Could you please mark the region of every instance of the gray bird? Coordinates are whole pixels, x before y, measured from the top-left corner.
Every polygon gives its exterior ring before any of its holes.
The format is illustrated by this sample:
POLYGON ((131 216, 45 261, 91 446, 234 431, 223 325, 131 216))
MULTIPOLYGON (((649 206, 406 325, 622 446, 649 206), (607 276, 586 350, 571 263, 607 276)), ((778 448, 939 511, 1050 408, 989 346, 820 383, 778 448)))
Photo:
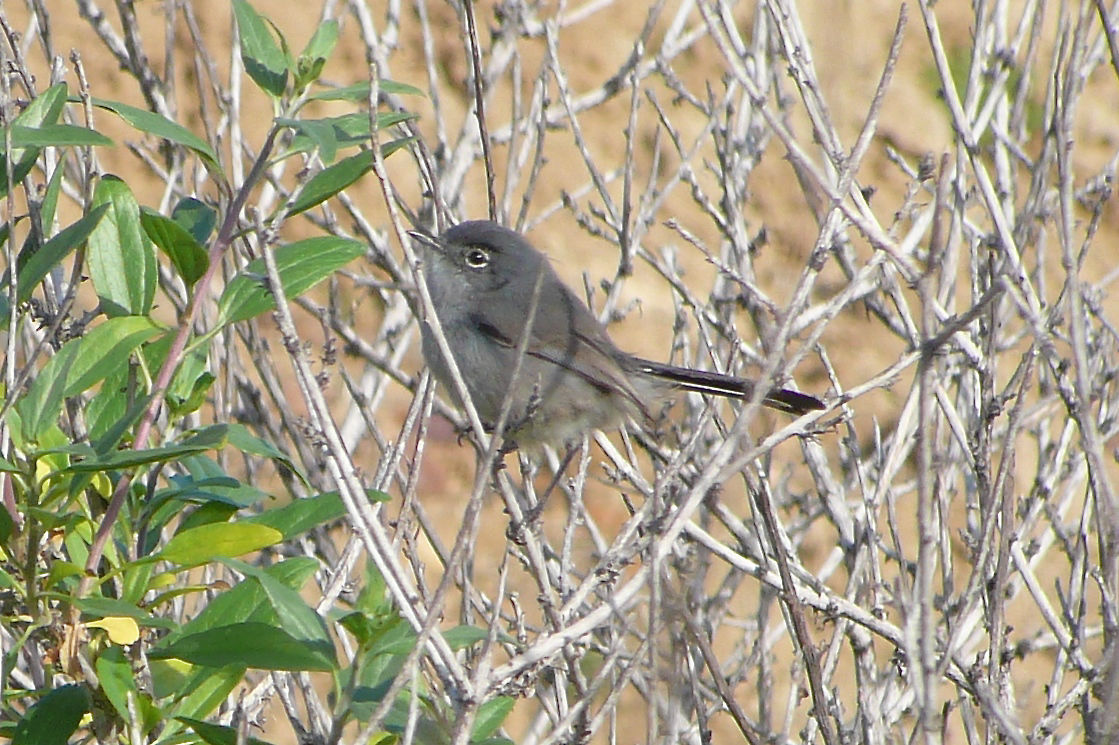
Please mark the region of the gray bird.
MULTIPOLYGON (((478 220, 455 225, 438 238, 416 231, 409 233, 423 245, 424 275, 436 314, 480 418, 488 425, 495 424, 507 395, 513 397, 504 437, 520 447, 567 444, 591 430, 618 427, 629 417, 651 421, 651 409, 680 389, 746 400, 752 398, 754 383, 741 378, 644 360, 620 350, 583 302, 558 278, 545 257, 521 235, 490 221, 478 220), (516 381, 512 381, 520 341, 531 315, 532 324, 516 381)), ((796 415, 826 408, 818 398, 792 390, 776 388, 766 393, 763 404, 796 415)), ((429 327, 423 324, 423 355, 436 377, 457 399, 452 377, 429 327)))

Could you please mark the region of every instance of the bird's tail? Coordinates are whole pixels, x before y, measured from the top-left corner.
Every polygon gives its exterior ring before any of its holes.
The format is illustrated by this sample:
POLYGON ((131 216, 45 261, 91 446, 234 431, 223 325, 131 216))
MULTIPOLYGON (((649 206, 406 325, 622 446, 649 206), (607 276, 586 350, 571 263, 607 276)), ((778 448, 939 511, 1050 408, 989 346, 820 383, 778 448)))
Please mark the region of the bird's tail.
MULTIPOLYGON (((689 369, 642 359, 636 359, 637 369, 646 374, 665 381, 684 390, 747 400, 752 398, 754 391, 754 382, 745 379, 713 372, 689 369)), ((825 405, 816 397, 789 389, 775 388, 767 392, 762 402, 766 406, 799 416, 812 411, 825 409, 825 405)))

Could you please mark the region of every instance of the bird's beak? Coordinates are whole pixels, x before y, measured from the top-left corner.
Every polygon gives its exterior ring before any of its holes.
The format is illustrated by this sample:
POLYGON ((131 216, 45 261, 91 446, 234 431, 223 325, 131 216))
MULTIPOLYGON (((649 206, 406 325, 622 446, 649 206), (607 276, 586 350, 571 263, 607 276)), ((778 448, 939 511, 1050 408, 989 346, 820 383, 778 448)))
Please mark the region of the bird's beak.
POLYGON ((442 249, 442 245, 436 238, 425 232, 418 230, 408 230, 407 233, 414 239, 422 244, 438 251, 442 249))

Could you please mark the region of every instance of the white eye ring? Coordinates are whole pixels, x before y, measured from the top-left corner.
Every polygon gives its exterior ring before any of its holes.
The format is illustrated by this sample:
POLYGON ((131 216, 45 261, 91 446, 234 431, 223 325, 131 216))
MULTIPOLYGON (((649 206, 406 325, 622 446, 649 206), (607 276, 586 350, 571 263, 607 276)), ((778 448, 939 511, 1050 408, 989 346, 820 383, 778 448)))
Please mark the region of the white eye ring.
POLYGON ((481 269, 488 265, 490 258, 488 252, 478 247, 470 247, 465 251, 464 258, 468 266, 475 269, 481 269))

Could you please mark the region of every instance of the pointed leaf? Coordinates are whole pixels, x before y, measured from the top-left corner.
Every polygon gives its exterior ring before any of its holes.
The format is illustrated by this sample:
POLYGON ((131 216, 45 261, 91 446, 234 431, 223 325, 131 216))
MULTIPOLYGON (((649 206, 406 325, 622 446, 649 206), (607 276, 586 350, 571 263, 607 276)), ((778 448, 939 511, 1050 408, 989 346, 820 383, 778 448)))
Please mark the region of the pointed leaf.
MULTIPOLYGON (((239 731, 232 727, 214 724, 192 718, 180 716, 175 718, 189 727, 208 745, 240 745, 239 731)), ((247 745, 270 745, 270 743, 250 736, 247 740, 247 745)))
MULTIPOLYGON (((12 123, 13 127, 32 129, 55 124, 60 116, 66 101, 67 88, 65 83, 58 83, 37 96, 12 123)), ((12 184, 19 184, 31 170, 41 151, 39 147, 19 148, 13 147, 11 154, 0 152, 0 173, 6 173, 8 157, 12 157, 12 184)), ((6 177, 0 180, 0 198, 8 194, 8 181, 6 177)))
POLYGON ((189 289, 205 272, 209 264, 207 252, 189 231, 174 220, 148 208, 142 208, 140 218, 143 229, 147 235, 171 260, 176 270, 189 289))
POLYGON ((111 139, 91 129, 67 124, 46 124, 35 127, 13 125, 11 130, 13 147, 32 148, 71 146, 110 146, 115 144, 111 139))
MULTIPOLYGON (((321 236, 282 246, 275 251, 275 258, 283 288, 289 300, 298 296, 342 266, 364 253, 364 245, 353 240, 331 236, 321 236)), ((228 284, 219 301, 219 326, 246 320, 275 307, 275 299, 264 281, 267 271, 261 258, 252 262, 228 284)))
POLYGON ((48 430, 57 424, 61 411, 67 377, 77 355, 78 345, 64 345, 48 363, 49 372, 35 376, 33 381, 26 395, 17 402, 16 409, 21 418, 21 431, 24 441, 38 443, 48 430))
POLYGON ((139 627, 135 620, 126 616, 110 616, 98 620, 90 621, 84 625, 88 628, 99 628, 105 630, 111 642, 121 646, 127 646, 136 642, 139 638, 139 627))
POLYGON ((148 656, 154 659, 177 658, 196 664, 217 667, 235 665, 267 670, 312 671, 330 672, 337 666, 332 658, 326 658, 311 646, 298 641, 281 629, 271 625, 251 622, 220 627, 183 637, 173 643, 150 650, 148 656))
POLYGON ((65 685, 50 691, 40 701, 33 705, 16 725, 10 745, 66 745, 71 734, 75 732, 82 718, 91 709, 89 696, 84 686, 74 685, 65 685))
POLYGON ((276 42, 263 18, 244 0, 233 0, 233 7, 239 33, 241 56, 247 73, 260 88, 278 100, 285 91, 288 71, 286 58, 281 48, 276 42))
POLYGON ((333 652, 333 646, 326 626, 320 615, 304 601, 299 593, 268 573, 254 566, 228 558, 224 563, 239 572, 258 581, 277 615, 282 628, 298 640, 318 647, 329 656, 333 652))
POLYGON ((94 193, 94 205, 107 204, 110 208, 89 237, 88 263, 92 281, 102 302, 102 309, 110 315, 145 315, 150 312, 154 296, 157 277, 157 268, 154 250, 141 226, 139 206, 127 184, 116 176, 105 176, 99 182, 94 193))
POLYGON ((290 540, 320 525, 340 519, 346 515, 346 509, 338 492, 329 492, 313 497, 293 500, 290 504, 246 518, 247 522, 271 526, 283 532, 285 541, 290 540))
POLYGON ((271 527, 246 523, 212 523, 199 526, 176 534, 154 558, 171 562, 183 566, 197 566, 218 558, 231 558, 255 551, 282 541, 283 534, 271 527))
POLYGON ((244 453, 270 459, 276 462, 289 470, 307 484, 307 478, 292 459, 269 442, 253 434, 244 425, 237 423, 229 424, 228 444, 244 453))
POLYGON ((186 147, 200 155, 215 174, 222 175, 222 170, 215 153, 209 144, 181 125, 159 114, 118 102, 93 97, 92 104, 114 112, 134 127, 142 131, 186 147))
POLYGON ((466 625, 461 625, 444 632, 444 637, 451 648, 457 650, 466 648, 487 638, 488 634, 487 630, 479 627, 466 625))
MULTIPOLYGON (((68 397, 84 392, 111 374, 127 366, 129 357, 138 346, 162 333, 163 329, 146 316, 124 316, 110 319, 88 331, 84 336, 68 341, 64 347, 75 346, 77 351, 65 380, 64 395, 68 397)), ((54 374, 52 369, 53 359, 44 369, 42 375, 54 374)))
MULTIPOLYGON (((109 205, 101 205, 94 208, 84 217, 60 231, 31 255, 19 263, 18 274, 18 302, 26 302, 40 281, 73 250, 86 241, 89 236, 109 209, 109 205)), ((7 283, 7 272, 2 282, 7 283)))
POLYGON ((319 25, 304 49, 301 56, 311 59, 324 59, 328 58, 337 44, 339 33, 339 25, 337 20, 329 19, 319 25))
POLYGON ((217 219, 217 213, 212 207, 192 197, 186 197, 179 202, 172 211, 172 219, 190 233, 199 245, 205 246, 209 240, 215 228, 217 219))
MULTIPOLYGON (((194 668, 186 663, 173 659, 167 660, 151 660, 150 665, 153 672, 153 684, 157 697, 162 688, 155 688, 157 670, 164 672, 164 679, 160 681, 167 690, 166 695, 175 695, 178 699, 173 706, 167 706, 169 712, 185 716, 200 717, 210 715, 225 701, 229 693, 243 682, 245 667, 232 665, 219 668, 205 667, 194 668), (175 682, 170 671, 180 666, 191 670, 191 674, 179 685, 172 687, 175 682)), ((168 730, 173 729, 177 724, 173 722, 167 722, 168 730)), ((170 732, 164 730, 163 735, 168 736, 170 732)))
POLYGON ((296 89, 302 91, 308 85, 319 77, 327 59, 335 47, 338 37, 338 22, 333 18, 320 24, 297 60, 294 72, 296 89))
POLYGON ((49 179, 45 193, 39 209, 41 225, 52 225, 55 219, 58 201, 61 191, 62 176, 65 172, 64 162, 58 162, 49 179))
MULTIPOLYGON (((333 100, 339 100, 355 102, 367 102, 370 94, 370 82, 363 82, 341 87, 324 90, 310 95, 307 99, 328 101, 333 100)), ((379 90, 386 93, 408 95, 415 95, 424 96, 423 91, 413 86, 382 78, 379 82, 379 90)))
MULTIPOLYGON (((327 162, 333 160, 325 155, 328 148, 337 149, 343 147, 367 144, 372 132, 369 115, 361 112, 339 116, 310 120, 278 119, 277 122, 295 129, 297 133, 285 154, 305 152, 318 148, 323 151, 323 159, 327 162)), ((377 115, 378 129, 385 129, 400 123, 417 118, 416 114, 405 112, 384 112, 377 115)))
POLYGON ((89 615, 127 617, 132 618, 144 626, 158 627, 163 625, 163 620, 156 618, 149 612, 125 600, 95 596, 83 597, 72 601, 81 612, 89 615))
POLYGON ((110 647, 99 656, 96 663, 97 678, 102 690, 124 722, 131 722, 128 702, 129 694, 138 698, 139 694, 130 662, 119 647, 110 647))
POLYGON ((490 737, 502 724, 512 709, 515 701, 512 697, 504 696, 499 696, 482 704, 477 712, 470 738, 471 743, 475 743, 490 737))
POLYGON ((67 470, 71 472, 84 473, 127 468, 150 463, 167 461, 210 450, 219 449, 225 445, 226 425, 211 425, 200 430, 181 442, 165 446, 145 449, 116 451, 101 455, 96 455, 68 466, 67 470))
POLYGON ((373 155, 371 151, 365 151, 340 161, 324 169, 308 180, 289 212, 290 215, 296 215, 332 197, 354 183, 373 167, 373 155))

